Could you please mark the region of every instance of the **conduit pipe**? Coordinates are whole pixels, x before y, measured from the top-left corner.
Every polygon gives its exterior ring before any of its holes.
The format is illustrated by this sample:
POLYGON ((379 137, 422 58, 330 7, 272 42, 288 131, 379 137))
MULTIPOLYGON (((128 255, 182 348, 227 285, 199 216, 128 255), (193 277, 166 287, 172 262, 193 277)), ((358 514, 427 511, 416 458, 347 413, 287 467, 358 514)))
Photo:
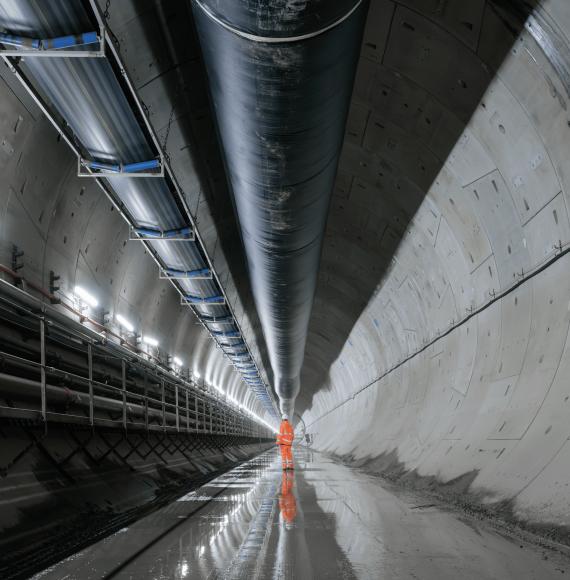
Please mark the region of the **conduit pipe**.
POLYGON ((292 415, 300 384, 300 374, 315 289, 326 220, 341 147, 368 2, 364 0, 305 1, 275 0, 194 0, 193 6, 223 150, 246 254, 254 297, 266 342, 282 411, 292 415))
MULTIPOLYGON (((0 379, 3 394, 28 400, 39 400, 41 387, 40 382, 3 373, 0 373, 0 379)), ((88 393, 54 385, 46 384, 46 394, 50 403, 61 404, 73 403, 87 408, 90 404, 90 398, 88 393)), ((116 412, 122 410, 123 406, 122 400, 97 395, 93 395, 93 399, 97 410, 116 412)), ((162 420, 162 410, 149 407, 148 412, 142 404, 125 403, 129 414, 141 417, 147 412, 149 416, 162 420)), ((164 416, 174 422, 176 417, 174 413, 166 411, 164 416)), ((143 399, 142 395, 137 398, 143 399)))

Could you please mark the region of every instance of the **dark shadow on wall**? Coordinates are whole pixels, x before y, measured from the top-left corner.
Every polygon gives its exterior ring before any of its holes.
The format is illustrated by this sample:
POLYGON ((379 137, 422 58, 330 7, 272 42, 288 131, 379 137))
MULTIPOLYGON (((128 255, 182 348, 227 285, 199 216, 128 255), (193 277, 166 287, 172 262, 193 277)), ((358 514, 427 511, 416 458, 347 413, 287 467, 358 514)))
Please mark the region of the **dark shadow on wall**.
POLYGON ((339 170, 326 232, 318 284, 309 331, 296 410, 301 414, 312 406, 315 394, 330 387, 330 367, 339 357, 358 319, 385 279, 394 256, 411 221, 482 99, 498 68, 510 52, 528 17, 540 4, 540 0, 489 0, 485 2, 426 2, 409 0, 379 0, 371 5, 339 170), (387 117, 383 110, 387 106, 402 113, 398 119, 387 117), (434 100, 440 103, 439 111, 429 106, 434 100), (450 66, 442 71, 441 61, 449 61, 450 66), (372 24, 378 28, 376 39, 372 24))

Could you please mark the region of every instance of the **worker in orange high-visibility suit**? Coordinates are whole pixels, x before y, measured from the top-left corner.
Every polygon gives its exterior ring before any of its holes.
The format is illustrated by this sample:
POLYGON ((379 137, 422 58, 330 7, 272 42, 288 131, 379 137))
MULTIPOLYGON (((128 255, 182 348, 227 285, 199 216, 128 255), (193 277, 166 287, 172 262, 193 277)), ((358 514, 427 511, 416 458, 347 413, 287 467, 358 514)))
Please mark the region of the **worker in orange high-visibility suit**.
POLYGON ((288 417, 285 413, 282 418, 279 435, 277 437, 277 444, 280 446, 282 459, 282 466, 284 470, 290 469, 294 469, 292 450, 292 445, 294 438, 294 430, 288 419, 288 417))
POLYGON ((294 474, 288 471, 284 471, 282 477, 282 484, 281 493, 279 497, 279 508, 286 528, 290 529, 296 517, 297 512, 295 495, 293 490, 294 486, 294 474))

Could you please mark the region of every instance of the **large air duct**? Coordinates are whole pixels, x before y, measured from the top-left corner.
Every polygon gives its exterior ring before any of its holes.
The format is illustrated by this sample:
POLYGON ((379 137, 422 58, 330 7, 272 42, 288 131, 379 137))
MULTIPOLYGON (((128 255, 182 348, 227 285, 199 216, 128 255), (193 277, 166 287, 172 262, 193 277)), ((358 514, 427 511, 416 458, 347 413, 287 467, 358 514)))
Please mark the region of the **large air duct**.
POLYGON ((268 349, 282 411, 291 414, 300 385, 300 374, 317 278, 322 243, 330 199, 337 168, 359 52, 367 0, 194 0, 194 11, 227 169, 246 253, 254 297, 268 349))

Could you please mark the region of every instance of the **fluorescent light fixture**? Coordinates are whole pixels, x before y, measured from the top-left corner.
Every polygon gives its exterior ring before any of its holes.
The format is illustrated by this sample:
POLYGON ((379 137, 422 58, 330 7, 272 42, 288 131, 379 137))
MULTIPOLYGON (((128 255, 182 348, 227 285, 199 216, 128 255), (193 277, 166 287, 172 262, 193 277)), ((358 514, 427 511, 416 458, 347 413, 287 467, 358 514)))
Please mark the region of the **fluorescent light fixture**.
POLYGON ((172 360, 175 366, 180 367, 182 367, 184 363, 183 362, 181 359, 175 356, 174 356, 172 360))
POLYGON ((148 336, 143 336, 142 341, 146 344, 153 347, 157 347, 159 345, 159 341, 156 339, 152 337, 148 336))
POLYGON ((88 305, 95 308, 99 305, 98 300, 91 294, 81 286, 75 286, 74 291, 75 296, 88 305))
POLYGON ((129 332, 134 332, 134 326, 125 318, 121 315, 117 314, 115 318, 119 325, 123 328, 129 332))

